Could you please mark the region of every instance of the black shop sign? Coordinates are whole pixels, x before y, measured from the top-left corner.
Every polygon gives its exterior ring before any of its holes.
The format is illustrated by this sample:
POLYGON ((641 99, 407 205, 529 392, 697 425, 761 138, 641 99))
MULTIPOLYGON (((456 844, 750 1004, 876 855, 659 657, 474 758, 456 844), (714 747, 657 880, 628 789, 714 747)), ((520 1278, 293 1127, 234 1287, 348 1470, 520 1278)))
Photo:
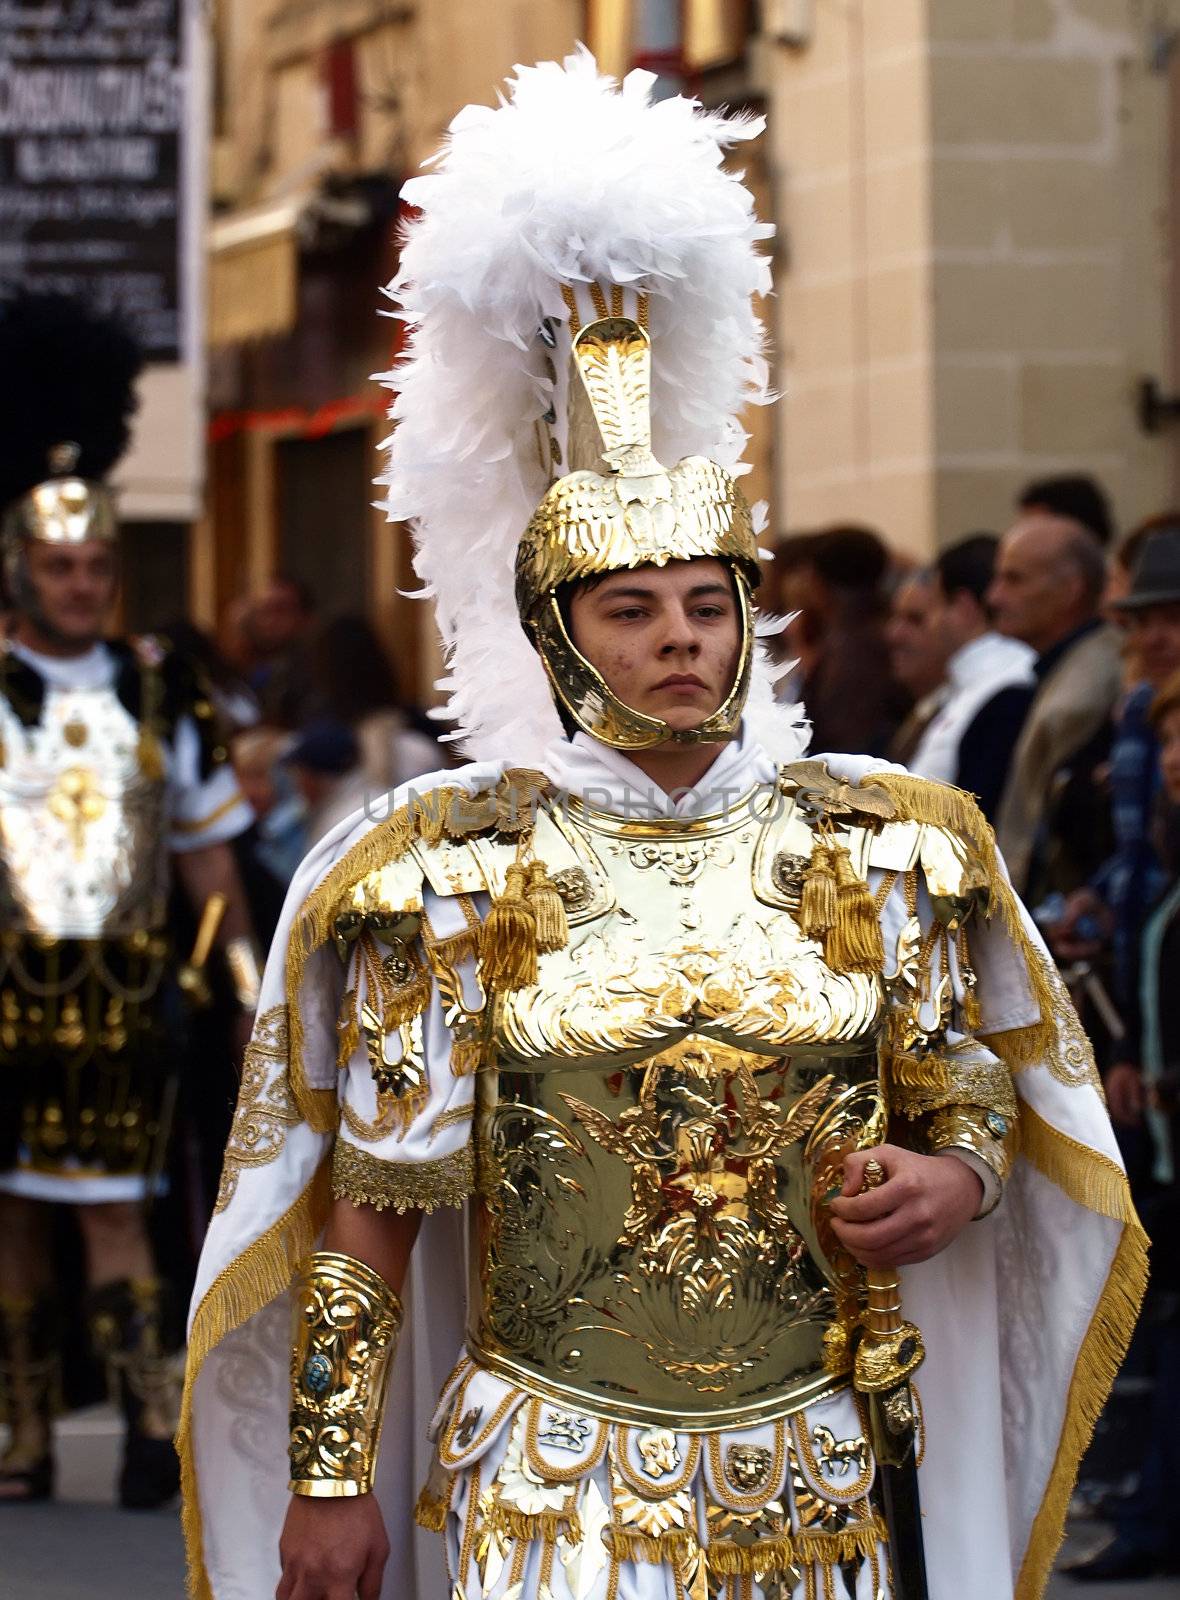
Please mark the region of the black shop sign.
POLYGON ((0 0, 0 290, 20 286, 81 296, 102 308, 121 311, 137 332, 149 360, 168 363, 180 357, 184 277, 181 269, 186 81, 182 8, 186 0, 0 0))

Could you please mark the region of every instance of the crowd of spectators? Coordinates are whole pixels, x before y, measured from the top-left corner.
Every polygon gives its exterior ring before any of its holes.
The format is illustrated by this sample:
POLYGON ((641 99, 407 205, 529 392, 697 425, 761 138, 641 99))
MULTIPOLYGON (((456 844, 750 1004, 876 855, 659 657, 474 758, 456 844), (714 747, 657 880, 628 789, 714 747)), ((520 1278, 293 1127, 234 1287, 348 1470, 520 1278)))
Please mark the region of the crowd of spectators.
POLYGON ((213 690, 240 785, 255 813, 255 824, 239 843, 239 856, 259 933, 265 941, 273 931, 285 891, 302 856, 336 825, 366 804, 378 815, 392 790, 413 778, 449 765, 448 747, 438 744, 430 721, 401 691, 391 658, 368 619, 355 614, 320 619, 313 596, 296 580, 280 575, 227 609, 215 641, 184 623, 165 630, 174 643, 199 659, 213 690))
POLYGON ((1117 543, 1107 498, 1090 478, 1072 475, 1031 484, 1020 494, 1007 529, 947 536, 943 550, 928 567, 901 559, 873 530, 843 525, 786 537, 775 551, 771 604, 791 617, 779 647, 795 663, 781 692, 803 701, 814 728, 812 750, 866 750, 972 792, 993 824, 1010 874, 1060 967, 1093 1038, 1115 1127, 1154 1249, 1153 1286, 1134 1355, 1139 1382, 1147 1380, 1154 1398, 1116 1473, 1094 1467, 1095 1499, 1116 1530, 1112 1543, 1072 1568, 1077 1580, 1135 1579, 1178 1568, 1179 1542, 1163 1498, 1180 1470, 1174 1417, 1180 1380, 1180 1234, 1174 1158, 1180 1063, 1180 923, 1180 510, 1152 517, 1117 543))

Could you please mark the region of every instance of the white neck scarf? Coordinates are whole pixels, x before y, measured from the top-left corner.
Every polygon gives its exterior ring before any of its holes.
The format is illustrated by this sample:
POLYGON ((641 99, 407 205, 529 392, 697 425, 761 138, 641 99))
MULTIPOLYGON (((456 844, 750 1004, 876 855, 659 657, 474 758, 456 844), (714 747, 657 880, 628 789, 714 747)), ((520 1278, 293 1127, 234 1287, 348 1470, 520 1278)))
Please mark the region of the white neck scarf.
POLYGON ((578 795, 592 808, 633 817, 696 817, 731 808, 759 785, 773 780, 776 770, 774 760, 743 726, 739 739, 724 744, 706 774, 691 790, 667 793, 624 754, 582 733, 550 743, 544 755, 544 772, 561 790, 578 795))

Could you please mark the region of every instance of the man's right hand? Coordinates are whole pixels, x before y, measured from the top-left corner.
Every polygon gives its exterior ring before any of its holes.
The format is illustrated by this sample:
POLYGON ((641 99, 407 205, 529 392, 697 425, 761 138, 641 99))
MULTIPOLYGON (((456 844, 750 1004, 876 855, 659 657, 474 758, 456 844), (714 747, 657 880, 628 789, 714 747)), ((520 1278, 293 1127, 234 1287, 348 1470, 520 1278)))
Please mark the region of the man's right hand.
POLYGON ((1145 1085, 1140 1069, 1131 1063, 1121 1062, 1111 1067, 1103 1079, 1110 1115, 1113 1122, 1124 1127, 1136 1127, 1142 1122, 1146 1101, 1145 1085))
POLYGON ((380 1508, 373 1492, 347 1499, 293 1496, 279 1543, 282 1575, 274 1600, 379 1600, 383 1571, 390 1552, 380 1508))
POLYGON ((1084 887, 1068 895, 1061 920, 1047 931, 1047 941, 1055 956, 1062 961, 1090 960, 1102 952, 1113 930, 1113 920, 1109 909, 1092 889, 1084 887), (1093 936, 1097 929, 1099 937, 1093 936))

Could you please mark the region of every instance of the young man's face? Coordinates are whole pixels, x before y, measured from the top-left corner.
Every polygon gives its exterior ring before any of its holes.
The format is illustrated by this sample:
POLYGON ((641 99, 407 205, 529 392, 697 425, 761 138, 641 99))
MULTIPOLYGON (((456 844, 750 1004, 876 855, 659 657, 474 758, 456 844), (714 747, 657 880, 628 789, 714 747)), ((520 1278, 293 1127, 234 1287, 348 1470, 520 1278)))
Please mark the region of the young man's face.
POLYGON ((107 541, 93 540, 77 544, 59 545, 30 541, 25 552, 26 574, 36 607, 35 623, 63 644, 83 648, 100 638, 115 598, 117 582, 117 557, 114 549, 107 541))
POLYGON ((741 646, 741 618, 732 580, 723 563, 712 559, 700 559, 612 574, 600 583, 575 590, 570 605, 570 625, 573 641, 623 703, 680 731, 694 728, 720 708, 734 684, 741 646))

